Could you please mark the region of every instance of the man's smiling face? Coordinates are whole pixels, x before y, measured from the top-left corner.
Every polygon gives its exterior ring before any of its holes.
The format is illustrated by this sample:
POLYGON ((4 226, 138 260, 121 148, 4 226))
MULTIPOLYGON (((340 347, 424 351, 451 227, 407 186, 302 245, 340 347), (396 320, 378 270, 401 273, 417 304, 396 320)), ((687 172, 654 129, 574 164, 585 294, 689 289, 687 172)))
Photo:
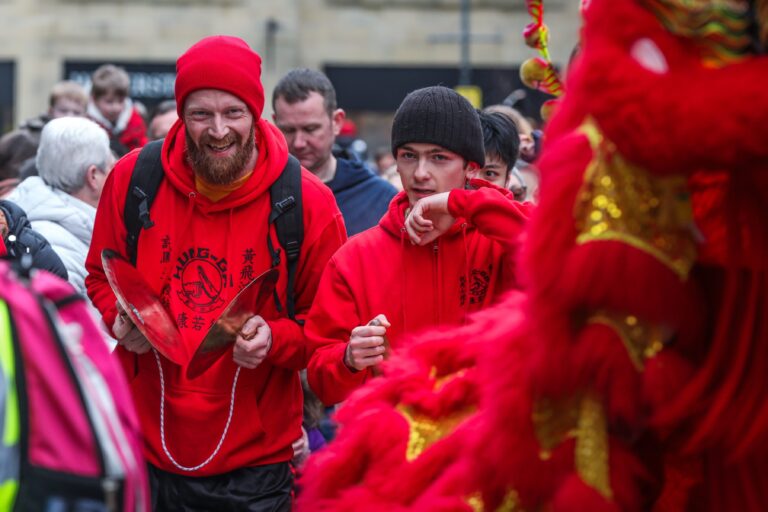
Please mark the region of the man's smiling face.
POLYGON ((226 184, 232 182, 250 170, 254 160, 254 119, 246 104, 236 96, 224 91, 213 89, 203 89, 192 92, 186 100, 183 111, 187 142, 187 153, 190 164, 196 173, 205 181, 215 184, 226 184))

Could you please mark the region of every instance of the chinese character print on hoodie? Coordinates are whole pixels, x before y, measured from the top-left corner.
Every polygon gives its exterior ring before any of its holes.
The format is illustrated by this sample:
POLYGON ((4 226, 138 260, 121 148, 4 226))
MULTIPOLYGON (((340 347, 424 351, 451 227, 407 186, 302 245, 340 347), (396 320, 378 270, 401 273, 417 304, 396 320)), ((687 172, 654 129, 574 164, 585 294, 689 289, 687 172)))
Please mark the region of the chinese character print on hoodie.
MULTIPOLYGON (((264 90, 232 87, 227 81, 238 84, 244 73, 254 72, 249 68, 238 69, 224 55, 219 58, 237 71, 230 74, 224 63, 215 77, 196 68, 196 88, 217 88, 239 94, 253 112, 258 157, 252 174, 242 186, 215 203, 196 191, 195 176, 185 157, 185 127, 181 118, 173 127, 163 143, 162 160, 165 178, 160 185, 150 214, 155 226, 141 232, 136 267, 172 317, 191 354, 197 348, 209 328, 242 287, 272 266, 266 238, 271 237, 274 248, 280 247, 274 227, 267 223, 271 209, 269 188, 283 170, 288 158, 287 144, 279 130, 260 117, 264 90), (255 100, 246 94, 259 93, 255 100)), ((220 452, 204 468, 184 474, 206 476, 229 472, 239 468, 289 461, 294 453, 290 444, 301 436, 302 392, 297 371, 306 366, 304 328, 277 311, 275 301, 270 300, 259 314, 267 320, 272 334, 272 346, 265 360, 255 369, 242 371, 237 382, 232 421, 220 452)), ((203 462, 214 450, 227 420, 236 365, 230 352, 197 378, 188 380, 185 369, 161 357, 165 388, 165 438, 169 451, 181 465, 190 466, 203 462)), ((309 310, 323 267, 346 238, 344 224, 329 188, 302 168, 302 189, 304 235, 295 283, 297 319, 303 319, 309 310)), ((89 295, 110 327, 116 318, 115 297, 106 280, 100 257, 102 249, 109 248, 126 255, 123 211, 130 177, 138 155, 138 149, 120 160, 108 178, 97 213, 92 245, 87 260, 89 295)), ((119 346, 117 352, 127 373, 143 429, 148 462, 164 471, 180 473, 164 453, 160 433, 161 381, 153 351, 138 356, 119 346)), ((280 276, 276 288, 281 303, 285 305, 286 265, 284 256, 279 266, 280 276)), ((177 80, 177 97, 185 97, 179 93, 180 71, 177 80)))
POLYGON ((519 286, 515 270, 515 259, 518 240, 531 206, 515 202, 510 192, 479 180, 471 180, 476 190, 457 189, 450 192, 448 205, 451 215, 457 219, 452 228, 430 244, 423 246, 412 245, 404 227, 409 197, 402 191, 391 202, 389 210, 377 226, 354 237, 334 255, 324 273, 306 327, 307 335, 314 351, 308 367, 308 376, 311 387, 325 404, 333 404, 343 400, 370 376, 371 368, 352 373, 342 361, 353 328, 366 324, 382 312, 392 324, 386 335, 393 349, 401 346, 405 337, 431 327, 463 324, 469 314, 493 303, 502 292, 519 286))

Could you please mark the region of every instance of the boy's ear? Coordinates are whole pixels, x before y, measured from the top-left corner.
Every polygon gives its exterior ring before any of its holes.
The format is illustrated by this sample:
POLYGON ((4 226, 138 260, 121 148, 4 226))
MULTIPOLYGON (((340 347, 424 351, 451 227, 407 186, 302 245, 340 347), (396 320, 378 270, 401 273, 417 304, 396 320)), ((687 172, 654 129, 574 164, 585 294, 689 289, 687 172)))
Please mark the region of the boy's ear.
POLYGON ((468 181, 473 178, 474 178, 477 173, 481 168, 477 163, 468 161, 464 168, 464 172, 465 180, 468 181))

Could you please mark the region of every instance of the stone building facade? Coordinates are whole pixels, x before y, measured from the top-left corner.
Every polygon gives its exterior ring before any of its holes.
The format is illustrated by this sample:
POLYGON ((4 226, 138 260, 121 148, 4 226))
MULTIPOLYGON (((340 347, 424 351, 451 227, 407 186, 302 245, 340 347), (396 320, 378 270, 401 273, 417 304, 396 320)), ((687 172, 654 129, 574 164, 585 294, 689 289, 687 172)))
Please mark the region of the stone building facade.
MULTIPOLYGON (((133 79, 132 95, 151 106, 172 90, 174 59, 192 43, 205 35, 221 33, 243 37, 263 58, 264 83, 269 104, 273 85, 288 69, 302 65, 326 71, 339 89, 339 104, 376 139, 381 139, 395 107, 409 89, 436 83, 452 86, 458 82, 460 13, 461 0, 0 0, 0 132, 44 110, 51 85, 64 78, 85 79, 91 69, 106 61, 126 66, 133 79)), ((480 82, 486 102, 498 102, 520 85, 515 68, 533 53, 522 41, 521 31, 529 21, 523 0, 470 0, 472 41, 470 53, 474 82, 480 82)), ((547 0, 546 20, 551 29, 551 50, 558 63, 565 63, 577 39, 579 23, 578 0, 547 0)), ((264 114, 271 117, 271 108, 268 104, 264 114)))

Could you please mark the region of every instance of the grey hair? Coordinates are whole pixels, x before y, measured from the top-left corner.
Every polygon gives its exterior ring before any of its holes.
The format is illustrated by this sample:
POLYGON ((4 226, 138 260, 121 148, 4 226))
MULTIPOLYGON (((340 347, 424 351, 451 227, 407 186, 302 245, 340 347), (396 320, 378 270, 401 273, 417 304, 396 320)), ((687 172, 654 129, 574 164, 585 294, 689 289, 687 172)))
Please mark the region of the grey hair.
POLYGON ((94 122, 85 118, 75 117, 64 117, 49 121, 43 128, 36 158, 36 164, 40 176, 47 185, 71 194, 79 190, 84 186, 87 169, 92 165, 106 172, 106 168, 112 157, 109 145, 109 139, 105 130, 94 122))

